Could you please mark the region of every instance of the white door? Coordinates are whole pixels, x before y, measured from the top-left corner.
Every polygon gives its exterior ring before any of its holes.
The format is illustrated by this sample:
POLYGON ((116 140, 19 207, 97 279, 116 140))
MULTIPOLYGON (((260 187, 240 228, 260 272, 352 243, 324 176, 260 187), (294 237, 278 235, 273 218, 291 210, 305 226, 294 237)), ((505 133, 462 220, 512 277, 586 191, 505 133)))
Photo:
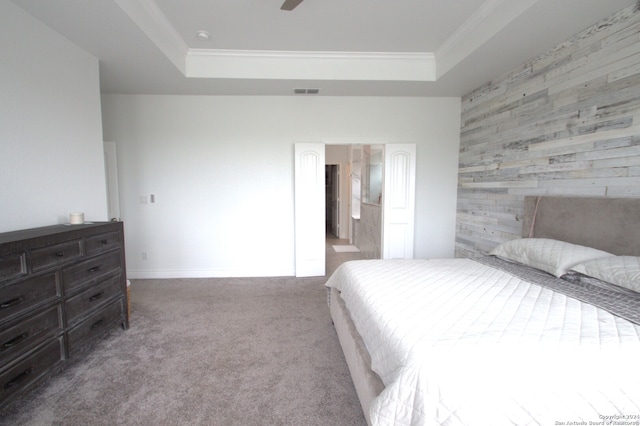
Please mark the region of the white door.
POLYGON ((120 220, 119 197, 116 152, 116 143, 111 141, 105 141, 103 144, 104 150, 105 172, 106 176, 105 176, 107 188, 107 196, 108 216, 109 220, 115 218, 120 220))
POLYGON ((416 144, 386 144, 384 155, 385 160, 384 173, 383 208, 383 222, 382 255, 383 259, 413 259, 414 233, 415 193, 416 144))
POLYGON ((297 277, 324 276, 325 272, 325 178, 325 145, 320 143, 296 143, 294 151, 295 163, 295 189, 294 193, 295 215, 295 265, 297 277))

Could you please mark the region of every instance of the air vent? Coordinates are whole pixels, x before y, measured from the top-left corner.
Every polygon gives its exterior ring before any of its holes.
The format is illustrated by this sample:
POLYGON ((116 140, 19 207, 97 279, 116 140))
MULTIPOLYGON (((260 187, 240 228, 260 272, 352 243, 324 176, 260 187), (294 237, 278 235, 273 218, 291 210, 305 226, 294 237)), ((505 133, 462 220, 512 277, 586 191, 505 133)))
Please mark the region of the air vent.
POLYGON ((318 88, 294 88, 293 90, 294 94, 299 95, 315 95, 319 94, 320 89, 318 88))

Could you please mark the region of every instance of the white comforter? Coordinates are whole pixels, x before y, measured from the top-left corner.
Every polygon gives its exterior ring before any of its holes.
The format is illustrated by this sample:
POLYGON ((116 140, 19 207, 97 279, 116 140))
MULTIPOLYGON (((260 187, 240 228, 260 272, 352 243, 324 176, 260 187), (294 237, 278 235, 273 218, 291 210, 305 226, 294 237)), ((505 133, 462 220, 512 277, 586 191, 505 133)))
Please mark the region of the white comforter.
POLYGON ((370 413, 373 425, 557 425, 583 421, 587 424, 605 424, 609 420, 631 422, 617 424, 640 424, 640 327, 593 306, 529 283, 504 272, 468 259, 442 259, 438 260, 357 261, 343 264, 325 285, 339 289, 349 312, 371 355, 373 369, 387 386, 380 396, 373 401, 370 413))

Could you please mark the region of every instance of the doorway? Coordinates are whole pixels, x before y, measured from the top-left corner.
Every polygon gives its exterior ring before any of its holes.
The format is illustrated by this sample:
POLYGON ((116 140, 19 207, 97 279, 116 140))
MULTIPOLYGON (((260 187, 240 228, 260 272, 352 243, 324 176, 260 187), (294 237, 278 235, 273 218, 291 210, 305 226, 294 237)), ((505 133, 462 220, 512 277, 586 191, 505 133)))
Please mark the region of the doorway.
POLYGON ((334 164, 325 164, 325 214, 326 232, 338 238, 340 237, 340 191, 340 165, 334 164))
MULTIPOLYGON (((325 165, 325 143, 296 143, 294 147, 294 176, 295 258, 296 276, 325 276, 326 208, 325 204, 326 190, 324 179, 325 165)), ((407 258, 413 258, 413 226, 414 212, 416 144, 385 144, 384 173, 382 193, 382 259, 407 258)))
POLYGON ((120 220, 119 192, 119 188, 117 172, 117 162, 116 143, 112 141, 103 141, 105 169, 105 177, 107 193, 107 198, 108 216, 109 220, 120 220))

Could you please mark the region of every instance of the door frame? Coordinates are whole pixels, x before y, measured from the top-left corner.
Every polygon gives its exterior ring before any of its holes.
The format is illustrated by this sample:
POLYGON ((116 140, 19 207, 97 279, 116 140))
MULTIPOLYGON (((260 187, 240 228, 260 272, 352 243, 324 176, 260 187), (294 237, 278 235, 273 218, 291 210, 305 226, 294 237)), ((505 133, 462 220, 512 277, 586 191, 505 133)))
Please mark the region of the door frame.
POLYGON ((106 184, 108 216, 109 220, 114 219, 120 220, 119 187, 117 169, 117 155, 116 142, 112 141, 104 141, 103 143, 105 170, 105 180, 106 184))

